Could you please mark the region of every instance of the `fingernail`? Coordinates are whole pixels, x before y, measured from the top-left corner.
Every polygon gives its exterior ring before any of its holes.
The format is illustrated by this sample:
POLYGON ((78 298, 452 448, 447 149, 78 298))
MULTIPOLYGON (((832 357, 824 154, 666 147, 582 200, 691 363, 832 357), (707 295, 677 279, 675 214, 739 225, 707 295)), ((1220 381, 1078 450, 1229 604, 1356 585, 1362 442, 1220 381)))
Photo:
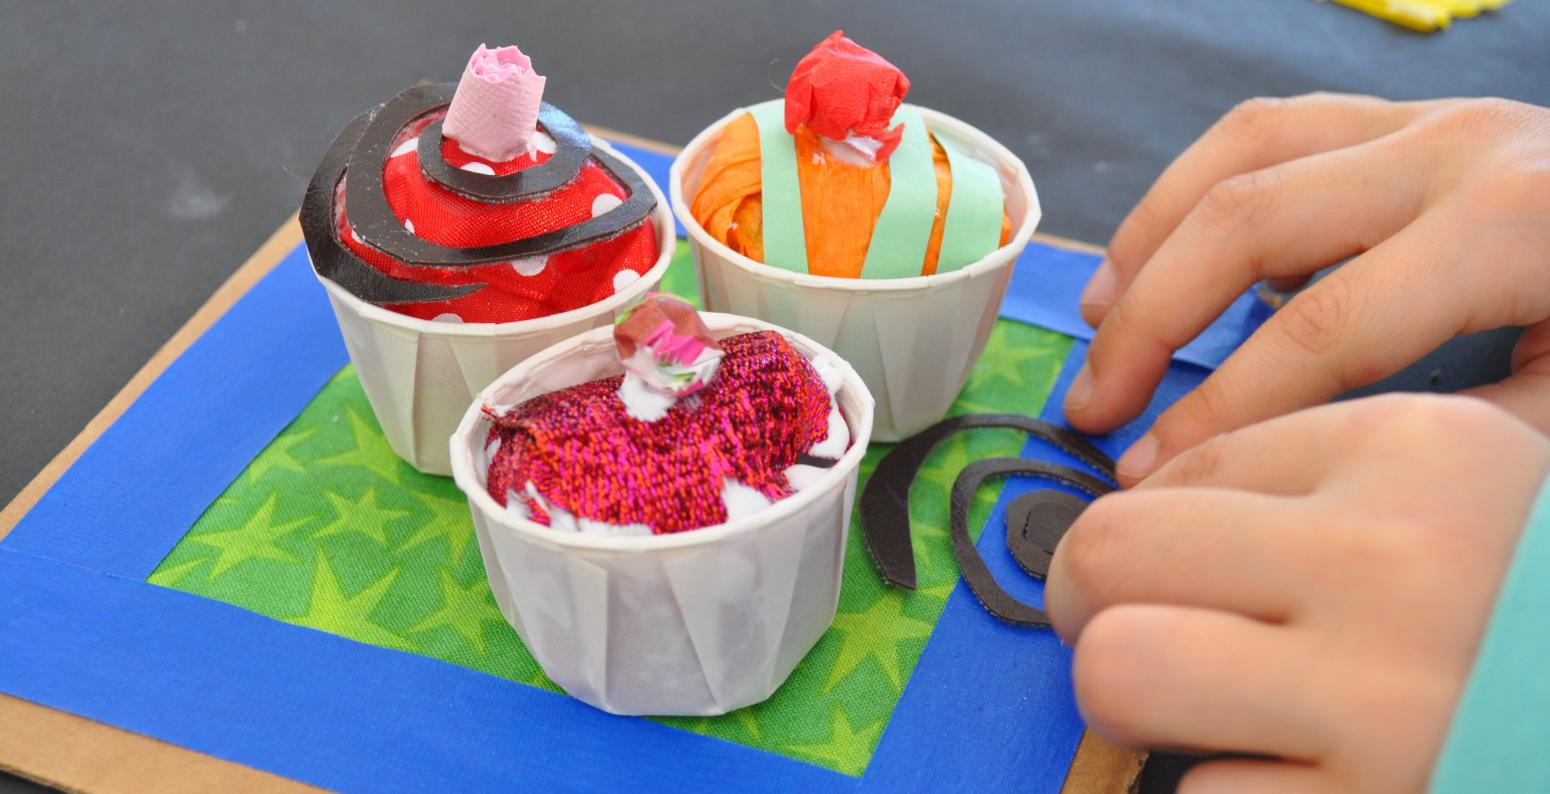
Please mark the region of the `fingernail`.
POLYGON ((1148 475, 1155 466, 1161 443, 1153 433, 1148 432, 1121 456, 1116 465, 1119 474, 1129 479, 1140 479, 1148 475))
POLYGON ((1115 270, 1109 260, 1105 258, 1091 278, 1080 296, 1079 303, 1081 307, 1105 308, 1112 304, 1114 300, 1117 281, 1115 270))
POLYGON ((1069 387, 1064 400, 1064 406, 1067 412, 1079 412, 1086 407, 1091 400, 1093 393, 1093 378, 1089 367, 1085 362, 1069 387))

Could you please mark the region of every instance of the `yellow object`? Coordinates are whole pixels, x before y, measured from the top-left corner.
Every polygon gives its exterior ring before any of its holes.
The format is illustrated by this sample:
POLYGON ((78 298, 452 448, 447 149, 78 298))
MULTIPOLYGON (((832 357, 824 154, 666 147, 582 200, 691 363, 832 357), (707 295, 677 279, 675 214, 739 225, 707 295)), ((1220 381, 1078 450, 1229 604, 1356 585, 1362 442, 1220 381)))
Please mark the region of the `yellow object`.
POLYGON ((1406 28, 1420 32, 1431 32, 1449 27, 1454 18, 1468 18, 1476 16, 1482 11, 1496 10, 1508 4, 1512 0, 1333 0, 1338 3, 1406 28))

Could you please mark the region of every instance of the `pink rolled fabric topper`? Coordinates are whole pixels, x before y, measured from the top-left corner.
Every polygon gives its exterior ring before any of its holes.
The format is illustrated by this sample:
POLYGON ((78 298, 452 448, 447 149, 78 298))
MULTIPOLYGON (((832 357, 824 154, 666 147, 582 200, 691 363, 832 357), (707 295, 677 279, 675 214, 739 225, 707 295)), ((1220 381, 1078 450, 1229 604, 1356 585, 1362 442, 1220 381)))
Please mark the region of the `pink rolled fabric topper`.
POLYGON ((546 78, 533 71, 531 59, 514 46, 504 46, 492 50, 481 44, 473 53, 461 78, 445 118, 443 129, 446 136, 454 139, 467 152, 494 162, 504 162, 530 152, 536 129, 546 78))

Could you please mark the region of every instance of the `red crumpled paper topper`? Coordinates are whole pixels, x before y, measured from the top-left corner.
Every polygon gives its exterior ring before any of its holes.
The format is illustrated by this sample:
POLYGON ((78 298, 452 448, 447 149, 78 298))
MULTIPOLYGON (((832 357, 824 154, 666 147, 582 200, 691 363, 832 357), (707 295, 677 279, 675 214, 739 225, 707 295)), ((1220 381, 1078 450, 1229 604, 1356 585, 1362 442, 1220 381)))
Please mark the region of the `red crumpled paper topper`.
POLYGON ((787 87, 785 106, 785 124, 787 131, 793 134, 804 124, 817 135, 834 140, 843 140, 851 135, 874 138, 882 143, 877 153, 877 161, 886 160, 897 147, 902 136, 902 125, 889 129, 888 125, 910 87, 909 79, 900 70, 878 54, 859 45, 837 30, 821 42, 796 65, 787 87))

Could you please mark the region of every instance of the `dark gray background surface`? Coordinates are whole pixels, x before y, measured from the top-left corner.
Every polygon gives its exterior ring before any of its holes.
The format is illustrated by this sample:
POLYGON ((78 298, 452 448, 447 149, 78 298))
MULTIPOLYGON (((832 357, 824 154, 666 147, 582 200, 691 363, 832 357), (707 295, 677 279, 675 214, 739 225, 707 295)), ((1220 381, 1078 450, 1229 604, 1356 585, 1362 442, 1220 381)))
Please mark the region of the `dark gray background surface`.
POLYGON ((1550 104, 1550 4, 1528 0, 1434 36, 1414 35, 1339 7, 1307 0, 1066 2, 699 3, 671 1, 592 4, 575 2, 307 4, 273 2, 88 4, 0 2, 0 286, 0 502, 9 499, 106 402, 156 349, 297 205, 306 179, 329 140, 351 116, 419 79, 455 79, 474 43, 518 41, 550 79, 548 97, 580 119, 670 142, 682 142, 732 107, 774 96, 797 56, 838 26, 899 64, 913 80, 912 100, 969 120, 1007 144, 1027 161, 1045 203, 1044 231, 1101 243, 1167 161, 1222 113, 1244 97, 1325 89, 1363 91, 1398 98, 1493 94, 1550 104))
MULTIPOLYGON (((990 2, 619 2, 337 3, 255 2, 98 4, 0 1, 0 401, 0 504, 10 499, 296 207, 308 176, 329 140, 350 117, 420 79, 455 80, 475 43, 519 43, 549 80, 548 98, 585 121, 679 144, 731 108, 777 95, 796 58, 837 26, 897 63, 913 81, 910 99, 975 123, 1024 157, 1038 185, 1046 214, 1040 230, 1101 243, 1166 163, 1217 117, 1243 98, 1321 90, 1361 91, 1397 98, 1495 94, 1550 106, 1550 3, 1528 0, 1434 36, 1414 35, 1336 6, 1306 0, 990 2)), ((1435 373, 1444 389, 1500 374, 1506 357, 1502 334, 1457 345, 1413 371, 1407 384, 1425 387, 1435 373)))

